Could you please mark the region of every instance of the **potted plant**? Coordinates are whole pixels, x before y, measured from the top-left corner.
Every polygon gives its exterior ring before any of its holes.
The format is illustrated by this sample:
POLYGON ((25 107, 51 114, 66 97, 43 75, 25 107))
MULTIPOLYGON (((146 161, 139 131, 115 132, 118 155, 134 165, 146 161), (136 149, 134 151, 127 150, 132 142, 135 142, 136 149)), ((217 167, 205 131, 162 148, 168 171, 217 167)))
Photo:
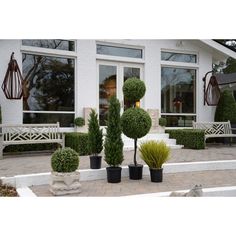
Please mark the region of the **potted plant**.
POLYGON ((81 192, 81 185, 79 181, 79 173, 77 169, 78 169, 79 163, 79 154, 75 151, 73 149, 66 147, 68 148, 60 149, 56 150, 53 154, 51 160, 51 165, 52 169, 51 176, 50 191, 55 195, 62 195, 81 192))
POLYGON ((160 131, 161 133, 165 133, 165 127, 167 124, 167 119, 162 117, 160 117, 159 120, 160 131))
POLYGON ((90 168, 93 169, 100 169, 101 167, 101 162, 102 156, 98 154, 103 150, 103 137, 102 128, 101 130, 98 121, 98 117, 95 111, 95 110, 92 109, 88 123, 88 144, 90 153, 92 153, 90 157, 90 168))
POLYGON ((119 183, 121 180, 121 173, 122 169, 120 166, 123 160, 123 142, 121 137, 122 129, 121 131, 120 110, 120 104, 117 98, 113 96, 110 100, 109 103, 108 116, 107 125, 107 129, 104 147, 105 159, 106 163, 110 166, 106 168, 107 174, 107 181, 110 183, 119 183))
POLYGON ((82 131, 84 131, 80 128, 83 127, 85 125, 85 121, 84 118, 80 117, 76 117, 74 121, 75 127, 76 125, 76 130, 77 132, 82 131))
POLYGON ((152 123, 151 118, 147 112, 141 108, 136 107, 136 101, 138 101, 144 96, 146 89, 144 82, 139 79, 135 78, 130 78, 125 81, 123 88, 124 97, 135 106, 128 109, 122 114, 121 120, 122 130, 125 135, 130 138, 134 139, 134 155, 133 164, 128 165, 129 167, 129 178, 135 180, 142 179, 143 165, 137 163, 136 155, 137 149, 137 140, 142 137, 146 135, 149 131, 152 123))
POLYGON ((162 182, 163 178, 163 169, 162 165, 167 161, 169 157, 170 149, 163 141, 159 142, 151 140, 141 144, 139 148, 140 154, 141 157, 144 161, 149 167, 151 179, 152 182, 162 182))

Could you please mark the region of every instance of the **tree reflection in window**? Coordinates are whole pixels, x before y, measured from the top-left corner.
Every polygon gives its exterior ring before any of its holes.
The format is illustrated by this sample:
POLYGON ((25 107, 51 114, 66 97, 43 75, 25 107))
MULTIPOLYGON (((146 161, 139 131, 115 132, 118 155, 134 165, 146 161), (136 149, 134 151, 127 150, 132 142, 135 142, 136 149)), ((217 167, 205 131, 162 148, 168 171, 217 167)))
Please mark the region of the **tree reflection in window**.
POLYGON ((23 69, 24 85, 23 92, 24 96, 23 103, 23 110, 44 111, 74 111, 74 61, 75 60, 71 59, 52 57, 37 55, 23 54, 23 69))

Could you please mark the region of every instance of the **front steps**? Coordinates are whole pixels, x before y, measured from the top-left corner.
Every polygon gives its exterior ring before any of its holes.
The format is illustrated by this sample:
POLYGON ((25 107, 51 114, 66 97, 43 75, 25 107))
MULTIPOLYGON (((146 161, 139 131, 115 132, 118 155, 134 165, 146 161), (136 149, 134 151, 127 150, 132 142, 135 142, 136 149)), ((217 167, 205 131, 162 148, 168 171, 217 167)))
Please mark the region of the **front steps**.
MULTIPOLYGON (((160 141, 164 141, 167 145, 168 146, 172 149, 180 149, 184 146, 182 145, 177 145, 175 139, 170 139, 168 133, 148 133, 147 135, 139 139, 138 140, 138 145, 139 147, 140 143, 151 140, 160 141)), ((124 144, 124 150, 133 150, 134 148, 134 140, 129 138, 123 134, 122 133, 122 137, 124 144)))

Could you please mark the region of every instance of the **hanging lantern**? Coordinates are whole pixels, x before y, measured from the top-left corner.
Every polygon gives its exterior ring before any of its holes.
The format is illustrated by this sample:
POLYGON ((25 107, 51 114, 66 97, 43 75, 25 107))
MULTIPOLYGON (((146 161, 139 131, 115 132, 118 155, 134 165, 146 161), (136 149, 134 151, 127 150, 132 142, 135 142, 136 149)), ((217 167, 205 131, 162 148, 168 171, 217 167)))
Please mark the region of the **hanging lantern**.
POLYGON ((9 62, 7 71, 3 82, 2 87, 4 93, 7 99, 21 99, 22 95, 22 86, 23 78, 20 71, 19 67, 16 60, 14 58, 14 51, 11 55, 10 62, 9 62))
POLYGON ((220 91, 216 77, 213 75, 212 75, 209 81, 205 94, 205 98, 207 105, 212 106, 216 106, 218 104, 220 97, 220 91))

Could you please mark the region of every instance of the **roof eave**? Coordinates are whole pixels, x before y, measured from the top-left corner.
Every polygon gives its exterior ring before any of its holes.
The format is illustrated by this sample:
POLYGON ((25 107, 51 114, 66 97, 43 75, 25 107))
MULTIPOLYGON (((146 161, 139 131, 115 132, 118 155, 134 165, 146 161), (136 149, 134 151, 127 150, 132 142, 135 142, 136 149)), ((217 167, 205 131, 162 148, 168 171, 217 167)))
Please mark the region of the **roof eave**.
POLYGON ((233 58, 236 59, 236 52, 235 52, 232 50, 224 46, 213 40, 206 39, 204 40, 200 40, 200 41, 216 50, 220 52, 221 53, 225 54, 225 55, 233 58))

